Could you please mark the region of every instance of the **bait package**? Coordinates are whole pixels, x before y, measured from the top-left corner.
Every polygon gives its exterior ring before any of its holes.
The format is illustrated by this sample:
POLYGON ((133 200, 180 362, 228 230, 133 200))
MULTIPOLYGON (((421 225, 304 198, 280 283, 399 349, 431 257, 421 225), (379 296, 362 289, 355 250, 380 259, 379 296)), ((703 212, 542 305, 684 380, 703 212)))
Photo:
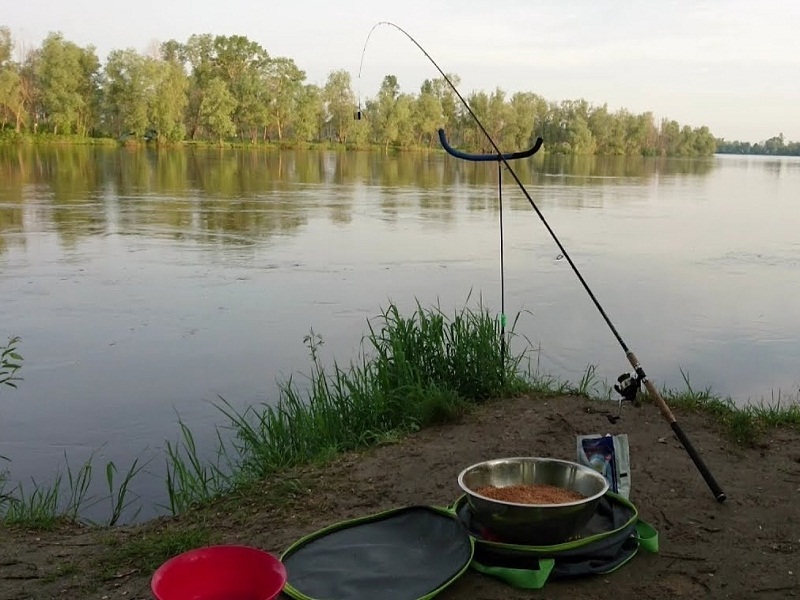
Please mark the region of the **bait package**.
POLYGON ((577 436, 577 462, 590 467, 602 474, 609 481, 610 490, 626 499, 629 499, 631 486, 630 475, 630 460, 627 434, 611 435, 592 434, 577 436))

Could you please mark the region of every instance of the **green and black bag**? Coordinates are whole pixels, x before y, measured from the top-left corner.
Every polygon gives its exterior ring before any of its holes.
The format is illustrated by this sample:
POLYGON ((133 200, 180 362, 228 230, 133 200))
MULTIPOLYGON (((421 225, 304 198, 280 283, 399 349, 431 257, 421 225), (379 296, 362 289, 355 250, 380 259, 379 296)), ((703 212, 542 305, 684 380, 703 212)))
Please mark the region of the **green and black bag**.
POLYGON ((570 540, 556 545, 534 546, 504 543, 496 539, 472 519, 466 496, 462 496, 450 508, 475 540, 476 546, 471 567, 478 572, 499 578, 517 588, 541 589, 549 579, 562 579, 610 573, 621 567, 633 558, 641 547, 653 553, 658 551, 658 534, 654 528, 640 519, 636 507, 621 496, 609 492, 600 499, 595 513, 580 533, 570 540))
POLYGON ((498 578, 515 587, 541 589, 549 579, 560 579, 609 573, 630 561, 641 547, 656 553, 658 544, 657 531, 639 519, 635 506, 623 498, 608 492, 601 500, 595 514, 579 535, 565 543, 549 546, 530 546, 502 543, 473 523, 465 495, 448 507, 413 506, 395 509, 332 525, 298 540, 280 556, 289 574, 284 593, 297 600, 361 600, 379 597, 388 600, 420 600, 432 598, 463 575, 470 567, 481 573, 498 578))

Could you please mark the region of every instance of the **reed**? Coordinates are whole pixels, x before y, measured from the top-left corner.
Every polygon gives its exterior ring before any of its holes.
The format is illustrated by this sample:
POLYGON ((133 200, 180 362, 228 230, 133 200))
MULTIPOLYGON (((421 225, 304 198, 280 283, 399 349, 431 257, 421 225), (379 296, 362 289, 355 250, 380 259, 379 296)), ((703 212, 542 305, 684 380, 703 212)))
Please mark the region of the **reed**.
MULTIPOLYGON (((323 461, 339 453, 371 446, 433 424, 455 421, 473 406, 485 400, 528 391, 542 383, 521 370, 528 348, 516 354, 503 351, 501 321, 480 304, 477 309, 461 308, 451 318, 438 307, 426 309, 418 304, 411 316, 403 316, 393 303, 370 323, 357 359, 346 366, 336 363, 326 368, 319 357, 323 339, 312 331, 305 339, 311 358, 311 368, 300 386, 295 376, 280 383, 278 403, 253 406, 239 412, 223 399, 218 406, 235 432, 225 444, 218 435, 217 465, 203 465, 189 431, 182 425, 183 443, 168 446, 170 507, 175 512, 206 501, 240 483, 254 480, 305 463, 323 461)), ((506 348, 511 347, 516 319, 507 333, 506 348)))

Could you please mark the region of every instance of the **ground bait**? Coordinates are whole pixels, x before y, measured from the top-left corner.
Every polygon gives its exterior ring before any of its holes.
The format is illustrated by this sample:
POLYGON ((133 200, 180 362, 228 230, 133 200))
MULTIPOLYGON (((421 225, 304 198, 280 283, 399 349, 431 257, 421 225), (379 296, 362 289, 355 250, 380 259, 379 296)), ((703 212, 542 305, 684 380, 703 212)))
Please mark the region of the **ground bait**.
POLYGON ((560 487, 549 485, 540 484, 536 485, 516 485, 500 487, 492 486, 486 486, 475 489, 478 494, 495 500, 525 504, 557 504, 577 501, 584 499, 583 495, 575 491, 560 487))

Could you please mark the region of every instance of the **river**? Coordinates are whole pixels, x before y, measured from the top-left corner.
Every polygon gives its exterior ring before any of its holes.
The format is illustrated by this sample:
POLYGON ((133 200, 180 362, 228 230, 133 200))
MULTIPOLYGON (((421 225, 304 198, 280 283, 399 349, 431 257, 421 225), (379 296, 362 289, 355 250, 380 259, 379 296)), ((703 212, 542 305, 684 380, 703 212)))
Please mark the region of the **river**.
MULTIPOLYGON (((303 339, 312 329, 323 337, 323 360, 345 362, 356 356, 367 322, 391 301, 410 311, 415 301, 452 312, 469 300, 499 311, 501 299, 499 190, 503 200, 506 313, 533 345, 540 370, 576 382, 590 364, 607 384, 630 369, 622 350, 525 197, 505 172, 499 189, 497 164, 459 162, 438 152, 401 154, 199 149, 171 150, 61 146, 0 147, 0 336, 20 335, 24 364, 18 390, 0 390, 0 455, 8 457, 13 480, 48 482, 67 456, 73 467, 95 452, 99 460, 113 460, 123 469, 137 456, 157 456, 137 483, 145 518, 162 510, 154 507, 164 502, 163 455, 165 440, 178 440, 178 416, 191 427, 202 447, 210 449, 215 427, 225 422, 214 404, 221 396, 236 407, 275 400, 276 380, 307 371, 310 363, 303 339)), ((738 403, 797 399, 800 381, 800 159, 722 156, 690 160, 538 156, 513 166, 623 338, 659 387, 684 388, 684 374, 696 390, 708 387, 738 403)))

